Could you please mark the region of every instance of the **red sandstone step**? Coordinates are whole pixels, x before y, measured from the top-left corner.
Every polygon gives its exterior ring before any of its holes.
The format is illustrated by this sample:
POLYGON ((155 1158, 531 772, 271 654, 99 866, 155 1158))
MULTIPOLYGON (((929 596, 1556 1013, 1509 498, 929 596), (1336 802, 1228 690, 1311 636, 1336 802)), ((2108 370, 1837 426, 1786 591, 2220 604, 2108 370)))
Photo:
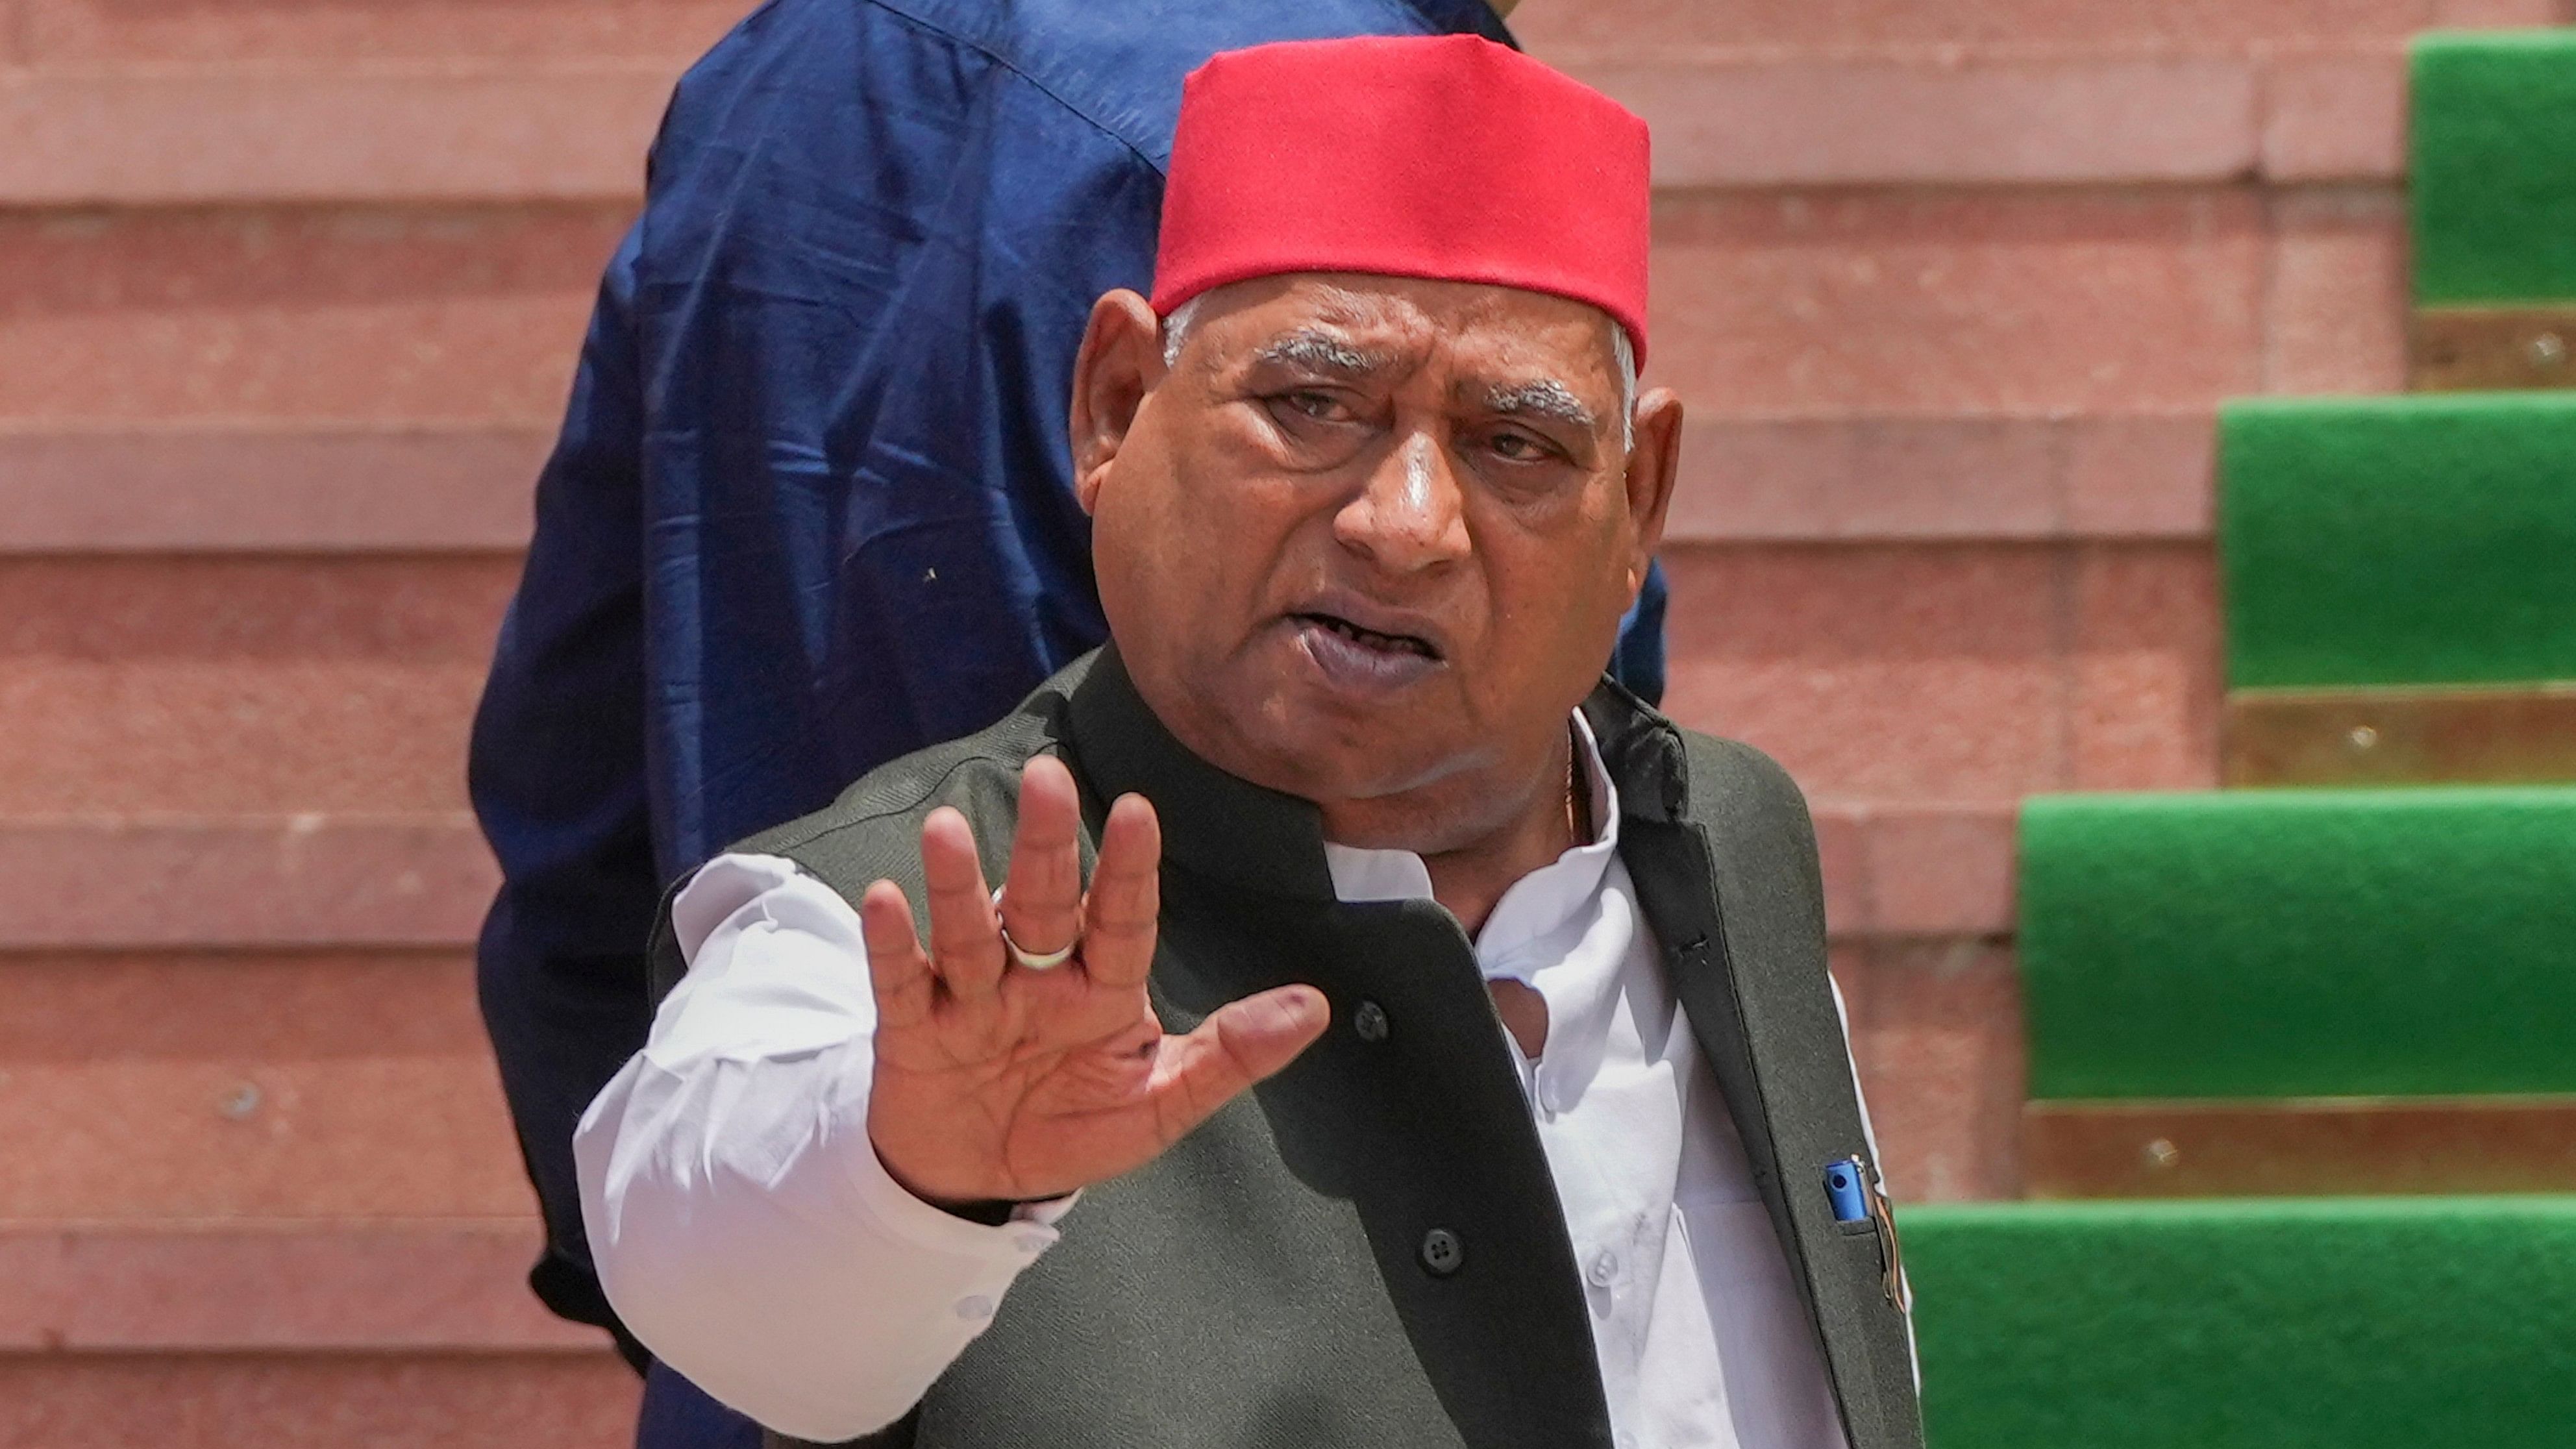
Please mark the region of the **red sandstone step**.
MULTIPOLYGON (((233 820, 158 822, 0 819, 0 952, 107 951, 453 949, 471 941, 496 879, 479 835, 467 819, 332 820, 317 816, 300 823, 233 820)), ((1829 921, 1838 938, 2010 934, 2012 819, 2008 803, 1901 806, 1843 804, 1825 798, 1816 807, 1827 880, 1829 921)), ((453 1087, 456 1082, 432 1071, 417 1090, 453 1087)))
POLYGON ((0 423, 168 428, 183 426, 553 427, 559 419, 602 266, 628 222, 624 204, 609 206, 192 209, 127 212, 0 211, 0 423))
POLYGON ((0 951, 385 947, 452 949, 470 940, 490 899, 497 875, 469 819, 461 815, 344 819, 315 815, 286 819, 0 818, 0 951))
MULTIPOLYGON (((1759 49, 1837 52, 1856 48, 2105 49, 2202 52, 2288 44, 2394 42, 2427 27, 2550 24, 2569 18, 2563 0, 2195 0, 2144 6, 2038 0, 1751 0, 1717 7, 1691 0, 1528 0, 1511 17, 1516 35, 1540 54, 1563 57, 1592 53, 1759 49)), ((670 59, 695 54, 751 6, 744 0, 365 0, 326 8, 276 4, 209 9, 180 0, 18 0, 19 25, 0 51, 0 63, 65 65, 140 61, 281 60, 347 61, 431 57, 537 60, 604 57, 670 59)))
MULTIPOLYGON (((519 1232, 532 1207, 474 1003, 471 964, 460 953, 184 953, 16 955, 0 975, 0 1138, 16 1145, 0 1162, 0 1224, 82 1222, 85 1231, 163 1232, 173 1220, 410 1233, 419 1218, 466 1219, 476 1231, 519 1232)), ((2017 985, 2007 949, 1985 937, 2010 913, 2009 818, 1998 814, 1829 814, 1831 912, 1838 921, 1869 908, 1912 938, 1842 939, 1833 955, 1850 1007, 1855 1053, 1879 1103, 1879 1123, 1911 1194, 1956 1197, 2006 1192, 2020 1101, 2017 985)))
POLYGON ((0 1225, 0 1278, 13 1288, 0 1302, 0 1344, 16 1349, 137 1352, 404 1351, 593 1353, 606 1346, 603 1333, 553 1318, 525 1291, 524 1276, 538 1244, 533 1220, 346 1225, 337 1223, 47 1224, 16 1222, 0 1225))
POLYGON ((390 553, 515 552, 525 546, 531 526, 531 487, 553 441, 537 428, 113 429, 0 431, 0 476, 10 480, 10 508, 0 520, 0 555, 132 553, 390 553))
POLYGON ((1576 68, 1576 73, 1630 106, 1654 126, 1658 185, 1680 187, 2215 181, 2257 172, 2262 162, 2259 72, 2244 58, 2078 56, 2065 59, 1757 56, 1576 68))
MULTIPOLYGON (((15 955, 0 978, 0 1133, 17 1146, 0 1165, 0 1271, 10 1274, 20 1316, 0 1312, 0 1355, 31 1340, 93 1350, 546 1346, 516 1306, 531 1207, 472 999, 471 964, 455 953, 184 953, 15 955), (398 1271, 423 1276, 384 1306, 360 1303, 375 1277, 398 1271), (265 1274, 294 1289, 290 1301, 234 1295, 232 1281, 265 1274), (65 1317, 104 1281, 124 1296, 107 1316, 65 1317)), ((1901 936, 1839 940, 1833 958, 1850 1006, 1855 1053, 1880 1110, 1880 1132, 1909 1195, 1950 1198, 2010 1192, 2020 1095, 2018 1006, 2008 949, 1989 938, 2009 912, 2009 817, 1951 812, 1828 812, 1830 911, 1874 908, 1901 936)))
POLYGON ((607 1353, 116 1353, 0 1354, 0 1447, 17 1449, 349 1449, 353 1446, 398 1446, 402 1449, 626 1449, 633 1444, 637 1382, 623 1363, 607 1353))
POLYGON ((2213 562, 2199 544, 2026 546, 1919 543, 1683 549, 1667 553, 1671 598, 1667 708, 1681 721, 1770 750, 1818 801, 1893 809, 1953 803, 2006 803, 2043 790, 2209 788, 2218 781, 2219 617, 2213 562))
MULTIPOLYGON (((552 439, 535 428, 270 430, 230 429, 0 431, 0 475, 12 480, 12 508, 0 522, 0 555, 506 553, 524 548, 531 520, 530 488, 552 439)), ((2208 537, 2213 423, 2209 416, 1990 417, 1897 415, 1767 419, 1719 417, 1687 425, 1682 486, 1668 530, 1677 543, 2208 537)))
MULTIPOLYGON (((0 1137, 16 1145, 0 1163, 0 1225, 80 1222, 85 1231, 162 1232, 174 1221, 409 1233, 424 1216, 483 1231, 521 1231, 532 1207, 474 1003, 470 961, 450 953, 17 954, 0 975, 0 1137)), ((1832 913, 1873 906, 1915 936, 1840 940, 1834 962, 1851 1007, 1855 1053, 1882 1101, 1881 1134, 1936 1165, 1907 1172, 1912 1190, 1949 1197, 1990 1195, 2020 1107, 2018 1002, 2007 948, 1995 941, 1941 936, 1954 927, 1985 937, 2009 910, 2007 817, 1917 814, 1877 820, 1879 837, 1852 842, 1853 816, 1830 816, 1832 913), (1909 870, 1924 883, 1873 902, 1870 891, 1909 870), (1942 871, 1962 901, 1930 894, 1931 876, 1942 871)))
POLYGON ((469 719, 483 684, 485 661, 414 664, 309 657, 281 659, 8 660, 0 663, 0 705, 11 717, 9 749, 0 758, 0 812, 90 817, 181 812, 193 815, 451 812, 465 809, 464 761, 469 719))
POLYGON ((1744 0, 1718 6, 1699 0, 1528 0, 1511 16, 1514 33, 1540 55, 1750 48, 1827 52, 1852 48, 2127 48, 2152 51, 2207 52, 2286 44, 2397 42, 2422 28, 2553 24, 2570 18, 2564 0, 2172 0, 2150 5, 2041 0, 1744 0))
POLYGON ((523 1289, 536 1229, 517 1223, 102 1225, 13 1223, 0 1228, 0 1269, 12 1291, 0 1299, 0 1445, 55 1449, 70 1445, 447 1445, 613 1445, 631 1442, 636 1380, 596 1333, 549 1317, 523 1289))
POLYGON ((0 202, 16 206, 177 205, 248 201, 622 200, 641 193, 643 153, 668 99, 677 66, 660 62, 496 68, 459 62, 345 63, 299 71, 268 65, 0 73, 0 202))
MULTIPOLYGON (((2260 391, 2381 390, 2403 380, 2403 214, 2393 194, 2378 189, 2272 198, 2252 189, 2212 185, 2133 192, 2050 189, 1701 193, 1667 196, 1658 210, 1653 382, 1676 387, 1704 421, 1898 416, 2035 418, 2205 415, 2226 398, 2260 391)), ((548 432, 557 422, 600 266, 625 222, 619 206, 442 208, 302 207, 0 216, 0 423, 20 430, 501 427, 548 432)))
POLYGON ((2020 985, 2009 948, 1993 940, 1931 939, 1844 943, 1833 951, 1833 972, 1844 995, 1853 1050, 1892 1191, 1906 1202, 2009 1198, 2022 1194, 2021 1118, 2025 1070, 2020 985))
POLYGON ((2265 323, 2261 280, 2272 236, 2263 197, 2246 189, 2197 187, 2155 191, 1930 190, 1680 194, 1657 206, 1654 293, 1656 343, 1650 375, 1712 413, 1779 417, 1847 413, 2030 416, 2199 412, 2260 386, 2265 323))
POLYGON ((11 720, 11 747, 0 755, 0 817, 310 816, 462 812, 465 733, 518 566, 514 557, 214 558, 139 555, 0 560, 0 706, 11 720))
POLYGON ((13 952, 0 976, 0 1138, 15 1145, 0 1160, 0 1221, 272 1220, 523 1219, 534 1211, 478 1010, 470 956, 453 946, 435 951, 13 952))
POLYGON ((9 42, 0 42, 0 63, 51 68, 226 62, 358 63, 424 59, 522 62, 630 60, 668 64, 706 49, 753 6, 754 0, 367 0, 323 6, 288 3, 240 3, 209 7, 188 0, 12 0, 19 19, 9 42))
POLYGON ((1668 524, 1668 538, 1684 543, 1953 541, 2204 538, 2211 532, 2213 420, 2207 415, 2030 417, 1896 415, 1766 419, 1722 417, 1686 423, 1681 483, 1668 524))
MULTIPOLYGON (((225 939, 439 943, 458 936, 416 934, 427 920, 457 918, 442 893, 479 897, 490 877, 430 844, 468 829, 456 806, 462 732, 514 567, 507 555, 456 560, 48 559, 0 565, 0 689, 32 701, 11 771, 0 772, 0 853, 24 854, 16 879, 56 882, 13 901, 22 938, 106 941, 111 904, 84 905, 83 872, 110 858, 147 862, 164 905, 129 918, 172 921, 117 938, 132 944, 179 944, 191 910, 209 924, 236 920, 269 890, 309 902, 259 917, 288 933, 225 939), (317 894, 324 886, 358 894, 339 906, 317 894)), ((1674 585, 1670 706, 1684 721, 1773 750, 1818 800, 1882 804, 2011 801, 2034 789, 2203 787, 2216 780, 2217 606, 2208 551, 2197 543, 2007 544, 1921 542, 1678 546, 1666 554, 1674 585)))
MULTIPOLYGON (((1657 181, 1667 187, 2219 181, 2254 174, 2282 180, 2396 176, 2402 169, 2402 61, 2391 43, 2360 51, 2264 58, 2246 55, 1727 54, 1693 61, 1574 63, 1570 69, 1633 107, 1657 127, 1657 181)), ((451 60, 0 71, 0 203, 54 206, 334 200, 581 200, 630 198, 642 188, 641 159, 680 65, 673 60, 512 64, 451 60)))
MULTIPOLYGON (((1670 707, 1694 726, 1745 737, 1777 753, 1818 799, 1856 802, 2010 801, 2033 789, 2199 787, 2216 781, 2217 601, 2207 548, 2193 542, 1998 543, 1920 541, 1682 545, 1666 551, 1674 586, 1670 707)), ((63 558, 0 563, 0 690, 45 703, 0 774, 0 816, 40 814, 88 832, 83 814, 176 816, 190 830, 245 813, 274 820, 405 821, 457 807, 462 733, 516 565, 506 554, 453 559, 63 558)))

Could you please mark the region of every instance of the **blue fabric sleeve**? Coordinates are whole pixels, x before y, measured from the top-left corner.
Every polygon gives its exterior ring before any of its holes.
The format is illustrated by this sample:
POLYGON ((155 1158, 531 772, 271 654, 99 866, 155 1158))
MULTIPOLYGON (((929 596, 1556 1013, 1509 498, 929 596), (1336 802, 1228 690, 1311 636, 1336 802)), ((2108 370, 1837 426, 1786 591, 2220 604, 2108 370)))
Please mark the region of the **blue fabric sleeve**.
POLYGON ((645 743, 639 388, 630 317, 637 238, 631 232, 607 270, 558 443, 537 484, 535 530, 520 589, 506 617, 470 742, 469 777, 473 806, 502 869, 503 883, 478 941, 478 990, 525 1159, 544 1211, 549 1246, 530 1283, 548 1307, 567 1318, 614 1328, 615 1320, 588 1266, 569 1141, 591 1096, 643 1042, 650 1016, 643 955, 661 887, 649 843, 645 743))
POLYGON ((1621 630, 1609 671, 1626 688, 1650 705, 1660 705, 1666 682, 1665 625, 1668 597, 1667 586, 1659 560, 1652 561, 1636 600, 1622 620, 1621 630))

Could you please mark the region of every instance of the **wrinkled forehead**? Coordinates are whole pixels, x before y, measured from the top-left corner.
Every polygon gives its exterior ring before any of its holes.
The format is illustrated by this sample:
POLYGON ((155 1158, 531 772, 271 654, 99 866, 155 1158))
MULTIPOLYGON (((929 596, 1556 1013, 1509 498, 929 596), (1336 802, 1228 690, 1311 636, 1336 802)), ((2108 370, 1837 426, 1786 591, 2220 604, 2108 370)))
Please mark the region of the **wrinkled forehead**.
POLYGON ((1211 291, 1189 306, 1188 328, 1220 339, 1228 363, 1276 361, 1332 372, 1399 378, 1433 368, 1454 382, 1500 387, 1547 384, 1614 402, 1622 386, 1617 324, 1602 309, 1571 299, 1510 286, 1341 273, 1302 273, 1254 279, 1211 291))

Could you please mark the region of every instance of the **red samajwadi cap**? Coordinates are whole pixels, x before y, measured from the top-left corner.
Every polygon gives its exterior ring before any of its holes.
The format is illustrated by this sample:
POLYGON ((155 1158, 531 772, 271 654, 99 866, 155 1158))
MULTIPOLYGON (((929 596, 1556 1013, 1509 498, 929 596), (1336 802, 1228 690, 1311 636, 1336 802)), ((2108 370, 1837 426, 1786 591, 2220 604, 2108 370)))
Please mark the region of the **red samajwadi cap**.
POLYGON ((1646 123, 1606 96, 1515 50, 1472 35, 1281 42, 1218 54, 1186 79, 1163 208, 1153 305, 1164 316, 1207 290, 1250 278, 1291 272, 1338 271, 1487 283, 1565 296, 1597 306, 1626 328, 1641 364, 1645 353, 1650 221, 1649 133, 1646 123))

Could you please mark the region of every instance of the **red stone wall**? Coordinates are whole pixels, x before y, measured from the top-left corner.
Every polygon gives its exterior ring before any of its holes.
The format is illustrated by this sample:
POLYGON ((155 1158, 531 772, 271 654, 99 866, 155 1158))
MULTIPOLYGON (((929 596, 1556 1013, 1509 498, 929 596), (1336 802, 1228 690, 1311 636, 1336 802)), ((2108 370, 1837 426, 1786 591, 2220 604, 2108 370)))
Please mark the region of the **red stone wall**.
MULTIPOLYGON (((632 209, 643 144, 678 66, 728 25, 742 0, 0 0, 0 1143, 0 1446, 619 1443, 632 1383, 586 1336, 551 1324, 519 1290, 532 1213, 473 1010, 467 946, 491 878, 463 809, 461 739, 600 265, 632 209)), ((2403 334, 2402 41, 2421 27, 2568 20, 2568 0, 1528 0, 1515 20, 1531 48, 1617 92, 1658 126, 1655 373, 1693 417, 1674 546, 1673 709, 1774 751, 1809 788, 1824 828, 1838 969, 1899 1192, 1933 1199, 2014 1192, 2019 1024, 2010 955, 2012 809, 2031 790, 2213 785, 2219 645, 2209 506, 2210 413, 2231 394, 2395 389, 2403 334)))

